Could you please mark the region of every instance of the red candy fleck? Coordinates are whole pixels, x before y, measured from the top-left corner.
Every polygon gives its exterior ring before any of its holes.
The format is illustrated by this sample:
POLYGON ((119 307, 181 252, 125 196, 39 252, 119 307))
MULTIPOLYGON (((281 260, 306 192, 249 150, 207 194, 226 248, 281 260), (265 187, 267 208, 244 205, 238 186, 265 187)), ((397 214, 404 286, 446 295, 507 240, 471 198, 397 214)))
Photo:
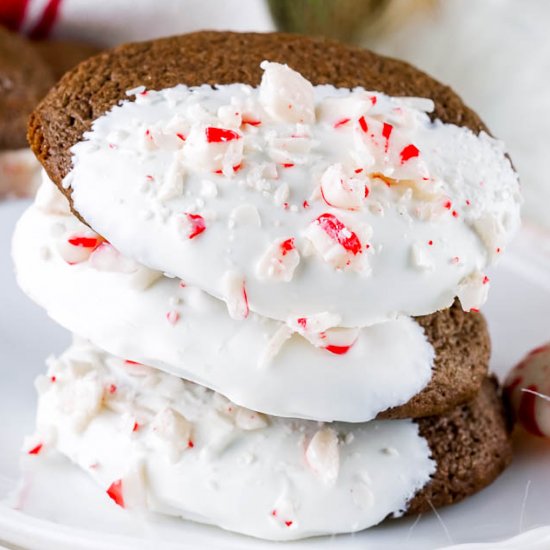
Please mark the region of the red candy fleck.
POLYGON ((109 487, 106 492, 109 497, 118 505, 124 509, 124 502, 122 490, 122 480, 118 480, 113 482, 109 487))
POLYGON ((346 346, 329 345, 324 348, 326 350, 336 355, 343 355, 347 353, 351 348, 353 344, 346 346))
POLYGON ((51 376, 50 379, 51 382, 54 383, 55 383, 57 379, 56 380, 56 376, 51 376))
POLYGON ((445 201, 443 205, 445 209, 451 209, 452 204, 450 200, 446 200, 448 201, 445 201))
POLYGON ((360 127, 363 132, 366 133, 368 132, 368 125, 364 116, 362 116, 358 119, 359 125, 360 127))
POLYGON ((293 521, 289 520, 287 520, 284 522, 287 527, 290 527, 293 523, 293 521))
POLYGON ((283 258, 289 252, 295 249, 294 242, 294 238, 289 238, 280 244, 280 248, 283 258))
POLYGON ((92 237, 82 237, 76 236, 68 239, 69 244, 79 247, 86 248, 90 248, 94 249, 98 247, 101 242, 100 238, 92 237))
POLYGON ((199 214, 195 214, 185 213, 187 219, 191 226, 190 233, 189 231, 188 238, 193 239, 205 231, 206 225, 203 217, 199 214))
POLYGON ((31 455, 38 455, 42 449, 44 444, 40 443, 28 451, 28 454, 31 455))
POLYGON ((390 124, 384 122, 383 125, 382 131, 382 135, 385 139, 386 140, 385 147, 385 152, 387 152, 389 147, 389 141, 391 134, 393 130, 393 126, 390 124))
POLYGON ((358 174, 362 172, 363 170, 363 168, 358 168, 353 171, 357 174, 358 174))
POLYGON ((367 198, 370 192, 369 188, 365 185, 364 194, 364 198, 367 198))
POLYGON ((429 246, 432 246, 433 244, 433 240, 429 240, 428 243, 429 246))
POLYGON ((115 384, 111 384, 108 390, 110 394, 112 394, 116 393, 117 389, 117 386, 115 384))
POLYGON ((176 135, 180 140, 185 142, 186 140, 186 136, 185 138, 184 134, 180 133, 176 133, 176 135))
POLYGON ((295 164, 293 163, 283 163, 280 165, 284 168, 290 168, 295 166, 295 164))
POLYGON ((188 448, 194 448, 194 446, 195 446, 193 441, 191 440, 189 440, 188 443, 188 448))
POLYGON ((247 294, 245 285, 243 284, 242 292, 243 296, 244 304, 245 308, 244 313, 244 318, 247 318, 250 312, 250 311, 247 294))
POLYGON ((304 329, 306 328, 307 324, 307 318, 303 317, 297 319, 297 323, 304 329))
POLYGON ((208 143, 224 143, 239 139, 242 137, 236 132, 232 130, 220 128, 212 127, 208 127, 205 131, 206 139, 208 143))
POLYGON ((261 121, 259 120, 255 120, 243 119, 242 122, 243 125, 257 126, 261 125, 261 121))
POLYGON ((471 205, 471 201, 467 199, 466 202, 465 200, 467 206, 470 206, 471 205))
POLYGON ((415 157, 418 157, 419 153, 418 149, 415 145, 411 144, 410 144, 403 148, 403 149, 400 153, 401 160, 401 164, 402 164, 415 157))
POLYGON ((482 279, 482 284, 486 284, 489 283, 490 280, 488 276, 484 276, 483 281, 482 279))
POLYGON ((499 247, 496 248, 496 253, 499 254, 501 253, 501 248, 499 247))
POLYGON ((176 311, 169 311, 166 315, 167 320, 170 324, 174 325, 178 322, 180 318, 180 314, 176 311))
POLYGON ((309 208, 309 206, 310 206, 308 201, 306 200, 304 200, 302 205, 304 209, 309 208))
POLYGON ((135 361, 129 360, 125 360, 125 364, 130 365, 141 365, 141 363, 135 361))
POLYGON ((323 229, 328 236, 335 240, 346 250, 354 255, 361 253, 361 249, 362 247, 359 239, 355 233, 351 231, 337 218, 332 214, 326 213, 321 215, 316 219, 316 223, 323 229))
POLYGON ((452 216, 456 218, 458 217, 458 212, 455 210, 452 211, 452 216))
POLYGON ((350 118, 345 118, 338 121, 334 124, 334 127, 335 129, 343 126, 350 122, 350 118))
POLYGON ((132 427, 132 432, 137 432, 139 430, 140 426, 138 422, 134 422, 133 429, 132 427))

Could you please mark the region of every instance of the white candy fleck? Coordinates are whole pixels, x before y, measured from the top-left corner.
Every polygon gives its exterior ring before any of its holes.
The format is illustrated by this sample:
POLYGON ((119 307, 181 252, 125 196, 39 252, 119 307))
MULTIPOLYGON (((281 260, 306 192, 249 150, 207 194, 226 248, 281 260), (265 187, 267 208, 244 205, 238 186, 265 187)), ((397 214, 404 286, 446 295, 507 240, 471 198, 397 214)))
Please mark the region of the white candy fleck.
POLYGON ((331 428, 323 428, 315 433, 308 445, 306 451, 306 459, 309 466, 312 470, 326 485, 330 486, 335 484, 338 477, 340 464, 339 458, 338 437, 336 432, 331 428))

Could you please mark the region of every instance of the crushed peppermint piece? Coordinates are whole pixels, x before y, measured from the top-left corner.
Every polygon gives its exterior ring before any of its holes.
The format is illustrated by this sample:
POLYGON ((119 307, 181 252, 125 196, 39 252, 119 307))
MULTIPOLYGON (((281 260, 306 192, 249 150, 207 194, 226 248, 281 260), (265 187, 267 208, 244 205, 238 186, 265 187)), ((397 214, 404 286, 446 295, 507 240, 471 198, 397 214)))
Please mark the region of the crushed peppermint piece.
POLYGON ((125 507, 123 495, 123 487, 122 480, 119 479, 113 482, 106 491, 107 495, 119 506, 123 508, 125 507))
POLYGON ((331 486, 335 484, 338 477, 340 464, 337 433, 331 428, 323 428, 317 431, 309 443, 306 450, 306 460, 308 465, 311 469, 326 485, 331 486))
POLYGON ((289 239, 277 240, 270 245, 260 260, 257 267, 257 274, 260 279, 278 281, 288 282, 292 280, 294 272, 300 261, 300 255, 296 247, 294 238, 287 238, 289 239))
POLYGON ((180 318, 180 314, 176 311, 175 310, 171 310, 166 314, 166 318, 171 325, 173 325, 177 324, 180 318))
POLYGON ((27 454, 32 455, 38 455, 41 451, 43 447, 43 443, 38 443, 37 445, 30 449, 27 453, 27 454))
POLYGON ((205 130, 205 134, 207 143, 223 143, 235 140, 241 139, 242 136, 234 130, 212 127, 207 127, 205 130))
POLYGON ((420 153, 418 149, 415 145, 411 144, 409 144, 401 150, 400 154, 401 164, 405 163, 406 162, 412 158, 418 157, 419 153, 420 153))
POLYGON ((187 238, 191 240, 195 238, 206 230, 206 224, 204 219, 200 214, 185 213, 185 216, 189 225, 187 234, 187 238))
POLYGON ((227 271, 223 278, 223 283, 224 295, 229 314, 234 320, 243 320, 247 318, 249 314, 249 307, 244 278, 238 273, 234 271, 227 271))

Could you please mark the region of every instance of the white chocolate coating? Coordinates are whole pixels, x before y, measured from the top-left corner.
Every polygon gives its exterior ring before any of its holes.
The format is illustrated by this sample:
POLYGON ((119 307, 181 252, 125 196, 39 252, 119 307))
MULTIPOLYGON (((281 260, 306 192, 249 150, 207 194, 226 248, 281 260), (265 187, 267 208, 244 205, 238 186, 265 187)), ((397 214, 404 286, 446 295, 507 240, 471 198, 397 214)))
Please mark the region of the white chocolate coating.
POLYGON ((418 433, 418 426, 410 420, 374 421, 359 425, 340 424, 324 425, 316 422, 267 417, 238 407, 212 391, 144 366, 129 364, 106 354, 82 341, 78 341, 58 359, 50 359, 48 375, 38 378, 39 404, 34 448, 28 452, 39 455, 54 447, 86 470, 115 501, 129 510, 148 510, 213 524, 232 531, 272 540, 290 540, 310 536, 360 530, 378 523, 389 515, 399 515, 406 507, 407 501, 428 482, 435 469, 427 442, 418 433))
POLYGON ((153 272, 121 256, 109 245, 102 243, 92 252, 81 246, 71 246, 68 242, 73 236, 90 238, 93 244, 98 237, 68 212, 67 201, 46 178, 34 204, 23 216, 17 226, 13 243, 13 255, 19 284, 28 295, 43 307, 56 322, 115 355, 150 365, 218 391, 239 405, 279 416, 360 422, 371 420, 381 411, 405 403, 424 388, 431 378, 435 353, 421 327, 413 319, 405 317, 361 329, 330 329, 335 321, 327 316, 308 319, 306 328, 297 322, 289 325, 253 314, 241 321, 232 319, 223 303, 197 288, 181 285, 179 280, 153 272))
MULTIPOLYGON (((72 149, 74 166, 63 184, 72 188, 75 209, 123 254, 150 268, 170 273, 228 303, 231 313, 241 318, 251 311, 278 320, 328 313, 339 317, 338 326, 359 328, 404 315, 425 315, 449 306, 466 285, 479 285, 486 267, 504 248, 519 224, 519 194, 517 178, 499 142, 484 133, 476 135, 468 129, 428 119, 429 99, 391 98, 379 93, 311 85, 295 72, 276 64, 264 63, 264 78, 259 89, 240 84, 189 88, 182 85, 156 92, 136 90, 136 101, 124 101, 94 122, 92 130, 72 149), (283 263, 275 246, 293 238, 294 257, 283 263), (226 285, 239 276, 243 286, 226 285)), ((468 308, 481 306, 468 300, 473 296, 482 300, 487 292, 475 289, 467 292, 468 308)))

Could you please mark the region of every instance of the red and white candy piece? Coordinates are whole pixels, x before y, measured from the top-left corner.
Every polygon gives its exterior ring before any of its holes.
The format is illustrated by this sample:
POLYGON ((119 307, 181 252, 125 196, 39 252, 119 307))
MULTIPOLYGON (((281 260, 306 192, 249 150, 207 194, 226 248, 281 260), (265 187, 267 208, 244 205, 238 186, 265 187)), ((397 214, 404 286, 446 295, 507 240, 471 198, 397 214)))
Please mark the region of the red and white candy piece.
POLYGON ((342 355, 348 352, 355 343, 359 334, 359 328, 341 328, 337 326, 340 321, 340 316, 325 312, 319 314, 289 319, 287 325, 290 329, 304 337, 313 345, 317 347, 322 348, 336 355, 342 355))
POLYGON ((305 456, 307 464, 316 475, 321 479, 323 483, 329 486, 334 485, 338 477, 340 462, 339 458, 338 437, 336 432, 331 428, 324 428, 316 432, 306 448, 305 456))
POLYGON ((365 186, 365 182, 358 178, 350 177, 345 173, 342 164, 335 164, 328 167, 321 177, 320 191, 323 200, 329 206, 350 210, 357 210, 361 208, 364 200, 368 194, 368 187, 365 186))
POLYGON ((192 128, 185 142, 183 153, 189 167, 199 167, 215 172, 221 171, 226 177, 231 177, 235 172, 235 167, 240 166, 243 156, 243 141, 241 132, 233 129, 210 126, 206 127, 200 124, 196 124, 192 128))
POLYGON ((248 300, 244 278, 240 274, 234 271, 227 271, 224 276, 222 282, 224 296, 228 310, 229 315, 236 320, 243 320, 249 316, 249 310, 248 300))
POLYGON ((361 241, 370 237, 371 233, 370 227, 363 225, 360 232, 352 230, 341 218, 327 212, 317 217, 307 228, 303 235, 312 243, 314 249, 322 258, 326 262, 336 269, 350 269, 358 271, 365 271, 368 267, 366 251, 370 246, 361 241))
POLYGON ((263 61, 260 66, 264 70, 260 87, 259 99, 262 106, 265 110, 274 120, 291 123, 303 123, 310 124, 315 122, 314 92, 312 84, 301 75, 286 65, 267 61, 263 61))
POLYGON ((144 509, 146 505, 147 496, 146 482, 142 464, 138 462, 127 471, 122 478, 116 479, 112 482, 106 490, 107 495, 112 499, 115 504, 123 508, 134 509, 144 509))
POLYGON ((292 280, 294 272, 300 261, 300 255, 296 247, 294 238, 280 239, 272 243, 266 251, 260 260, 257 267, 257 273, 259 278, 265 280, 281 281, 288 282, 292 280))
POLYGON ((63 259, 70 265, 78 264, 87 261, 91 255, 105 240, 100 235, 90 230, 69 235, 65 239, 58 241, 57 246, 58 251, 63 259))
POLYGON ((103 242, 92 251, 89 257, 89 264, 95 269, 99 271, 129 273, 135 273, 140 267, 136 262, 122 255, 109 242, 103 242))
POLYGON ((464 311, 478 311, 481 306, 486 302, 488 295, 490 285, 489 278, 481 272, 476 271, 462 280, 458 286, 457 295, 464 311))
POLYGON ((537 436, 550 438, 550 342, 533 350, 517 365, 510 372, 505 383, 505 393, 514 410, 517 421, 529 432, 537 436))
POLYGON ((158 413, 153 420, 151 424, 152 432, 155 436, 155 444, 161 447, 173 464, 180 459, 183 452, 194 447, 194 444, 191 437, 192 426, 188 420, 175 410, 171 408, 166 408, 158 413))
POLYGON ((191 240, 196 238, 204 232, 207 228, 205 219, 202 215, 195 213, 183 213, 177 217, 180 227, 180 233, 184 239, 188 239, 191 240))

